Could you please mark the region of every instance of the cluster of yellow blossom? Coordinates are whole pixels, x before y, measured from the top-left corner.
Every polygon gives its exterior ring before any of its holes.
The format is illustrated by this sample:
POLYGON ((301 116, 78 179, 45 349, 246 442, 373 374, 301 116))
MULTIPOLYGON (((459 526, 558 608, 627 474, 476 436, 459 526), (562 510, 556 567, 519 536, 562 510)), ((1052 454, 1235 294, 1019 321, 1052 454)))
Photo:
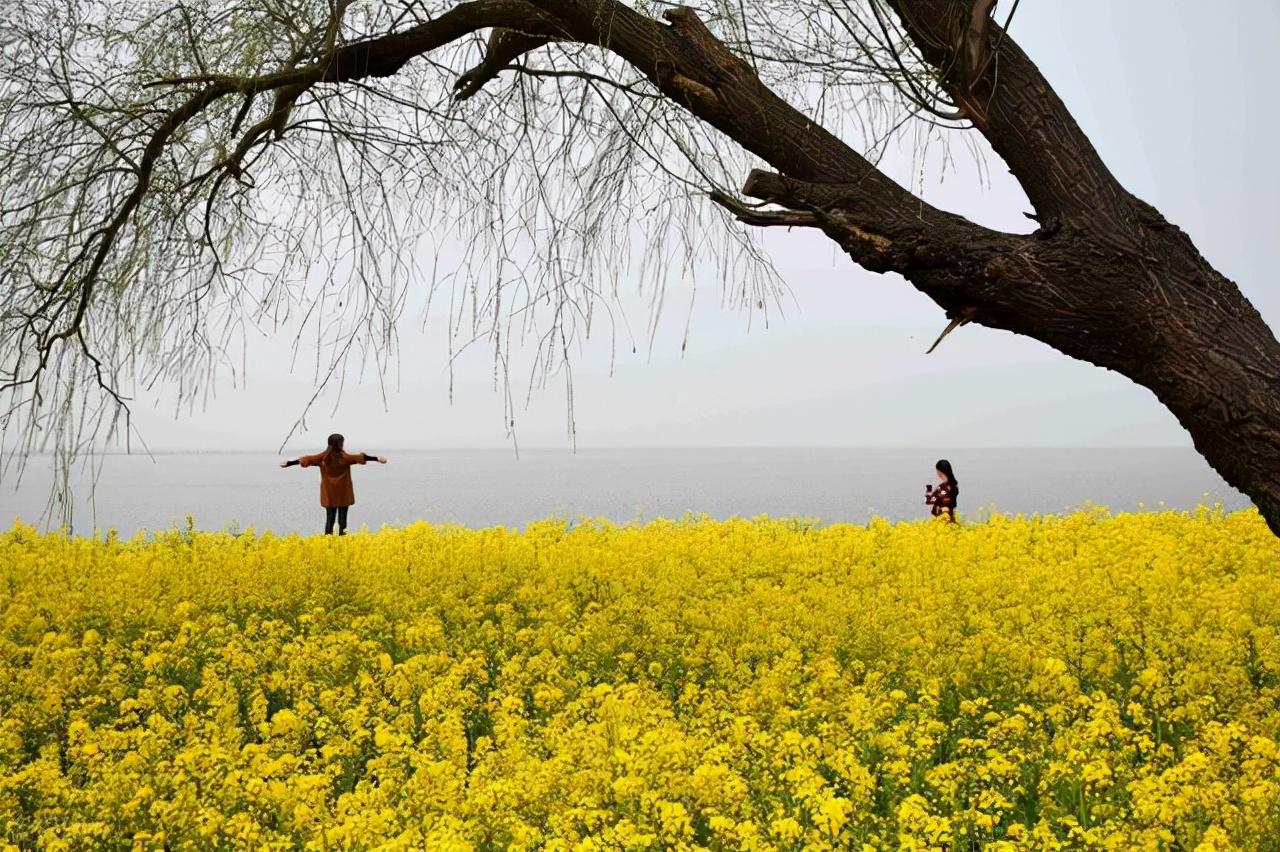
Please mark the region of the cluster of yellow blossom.
POLYGON ((128 540, 45 536, 22 524, 0 535, 0 849, 192 848, 391 849, 1280 849, 1280 547, 1256 512, 1199 511, 1110 516, 1100 511, 959 525, 934 522, 817 526, 803 521, 690 519, 634 525, 534 523, 525 532, 417 525, 339 538, 178 531, 128 540))

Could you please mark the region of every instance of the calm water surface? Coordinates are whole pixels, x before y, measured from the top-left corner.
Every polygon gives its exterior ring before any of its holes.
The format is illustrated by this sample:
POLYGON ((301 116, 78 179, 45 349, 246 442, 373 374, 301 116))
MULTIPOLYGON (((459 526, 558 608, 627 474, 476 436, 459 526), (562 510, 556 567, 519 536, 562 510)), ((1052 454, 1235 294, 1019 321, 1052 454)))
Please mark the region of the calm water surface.
MULTIPOLYGON (((703 513, 719 518, 738 516, 803 516, 831 522, 864 522, 876 515, 897 519, 924 517, 923 484, 932 481, 934 456, 926 451, 851 449, 658 449, 653 450, 523 451, 518 458, 508 450, 387 452, 391 463, 354 469, 357 503, 351 510, 351 527, 405 524, 417 520, 460 523, 470 526, 519 526, 541 518, 593 516, 625 521, 703 513)), ((219 453, 105 457, 95 490, 84 480, 77 487, 73 531, 83 534, 112 527, 125 534, 185 525, 188 513, 200 529, 252 528, 282 532, 315 532, 322 526, 316 470, 279 469, 277 454, 219 453)), ((989 450, 948 451, 961 484, 961 513, 981 518, 993 509, 1007 513, 1057 513, 1092 501, 1122 512, 1157 507, 1191 508, 1207 499, 1240 509, 1250 502, 1223 482, 1192 449, 1127 449, 989 450)), ((33 459, 20 483, 0 480, 0 529, 17 518, 39 523, 50 493, 51 466, 46 458, 33 459)))

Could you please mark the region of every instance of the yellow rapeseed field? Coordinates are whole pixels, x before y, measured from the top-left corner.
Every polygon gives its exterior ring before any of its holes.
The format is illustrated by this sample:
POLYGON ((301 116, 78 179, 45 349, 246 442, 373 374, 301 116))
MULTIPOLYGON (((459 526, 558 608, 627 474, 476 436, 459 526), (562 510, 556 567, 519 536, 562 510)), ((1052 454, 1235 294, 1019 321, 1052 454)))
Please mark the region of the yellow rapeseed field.
POLYGON ((18 526, 0 536, 0 848, 547 849, 1280 849, 1280 547, 1255 512, 1007 517, 956 527, 936 522, 817 527, 801 521, 692 519, 624 526, 543 522, 523 532, 418 526, 339 538, 173 532, 135 540, 67 539, 18 526))

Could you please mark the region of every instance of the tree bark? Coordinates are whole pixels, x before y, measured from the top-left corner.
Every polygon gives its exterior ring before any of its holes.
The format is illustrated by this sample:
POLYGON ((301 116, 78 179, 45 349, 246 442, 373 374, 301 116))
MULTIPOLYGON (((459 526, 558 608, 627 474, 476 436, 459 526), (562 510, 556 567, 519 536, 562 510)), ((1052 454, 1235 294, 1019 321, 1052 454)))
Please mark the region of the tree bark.
POLYGON ((1189 432, 1197 449, 1228 483, 1250 495, 1275 534, 1280 533, 1280 348, 1270 327, 1234 284, 1207 264, 1186 235, 1151 208, 1134 199, 1135 217, 1120 223, 1123 229, 1066 227, 1044 240, 1039 250, 1024 258, 997 258, 994 270, 1007 283, 999 296, 979 306, 976 321, 1035 337, 1071 356, 1120 373, 1151 390, 1189 432))

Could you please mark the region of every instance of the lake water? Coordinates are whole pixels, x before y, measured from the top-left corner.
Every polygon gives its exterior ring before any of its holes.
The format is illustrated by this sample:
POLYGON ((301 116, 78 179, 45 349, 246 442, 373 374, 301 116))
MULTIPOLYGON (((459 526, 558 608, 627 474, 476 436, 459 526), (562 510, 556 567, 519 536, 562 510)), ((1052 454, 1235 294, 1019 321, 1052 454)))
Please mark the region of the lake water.
MULTIPOLYGON (((388 452, 390 463, 354 469, 357 503, 351 510, 351 527, 405 524, 419 519, 473 526, 520 526, 539 518, 592 516, 626 521, 704 513, 715 517, 800 516, 831 522, 865 522, 877 514, 893 520, 924 517, 923 484, 932 481, 935 457, 924 451, 856 449, 735 449, 524 451, 518 457, 506 450, 388 452)), ((95 490, 85 480, 77 486, 73 530, 80 535, 113 527, 123 534, 185 525, 189 513, 201 529, 253 528, 305 533, 320 530, 324 514, 318 504, 318 472, 299 468, 279 469, 277 455, 241 453, 106 456, 95 490)), ((1092 502, 1122 511, 1168 507, 1187 508, 1219 500, 1231 509, 1249 506, 1247 498, 1225 484, 1192 449, 984 449, 948 452, 961 484, 961 513, 979 519, 994 509, 1006 513, 1056 513, 1092 502)), ((0 529, 17 518, 39 523, 47 506, 52 468, 46 458, 33 459, 16 490, 12 478, 0 484, 0 529)))

